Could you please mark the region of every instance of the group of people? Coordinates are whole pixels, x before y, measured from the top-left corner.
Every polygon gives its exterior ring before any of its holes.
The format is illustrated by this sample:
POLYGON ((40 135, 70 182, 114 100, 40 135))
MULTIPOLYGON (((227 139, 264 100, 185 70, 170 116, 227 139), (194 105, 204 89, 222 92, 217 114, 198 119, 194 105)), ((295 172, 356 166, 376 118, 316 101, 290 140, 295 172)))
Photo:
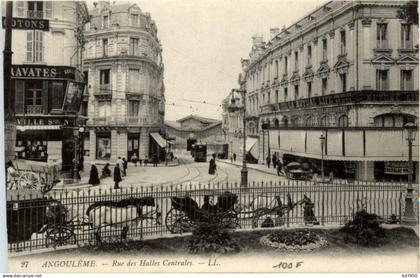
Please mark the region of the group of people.
MULTIPOLYGON (((122 180, 122 177, 127 176, 128 161, 127 161, 125 157, 121 158, 122 157, 118 157, 114 169, 113 177, 114 183, 114 189, 120 189, 119 184, 122 180)), ((111 175, 110 165, 111 164, 107 163, 106 164, 102 170, 102 173, 100 177, 96 165, 93 164, 91 167, 89 180, 88 183, 94 186, 99 185, 100 183, 100 178, 104 178, 112 176, 111 175)))
POLYGON ((272 164, 274 169, 278 170, 277 171, 277 174, 280 175, 282 171, 283 167, 283 165, 282 160, 278 158, 276 154, 274 153, 271 158, 268 155, 266 158, 266 164, 269 169, 271 164, 272 164))

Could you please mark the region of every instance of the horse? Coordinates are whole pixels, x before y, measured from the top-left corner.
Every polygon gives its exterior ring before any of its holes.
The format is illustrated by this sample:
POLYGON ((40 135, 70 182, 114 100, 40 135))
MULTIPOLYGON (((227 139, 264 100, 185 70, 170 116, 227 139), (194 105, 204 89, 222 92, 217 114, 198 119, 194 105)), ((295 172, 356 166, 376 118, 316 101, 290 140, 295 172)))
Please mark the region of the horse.
POLYGON ((144 197, 142 198, 130 198, 117 201, 106 200, 96 202, 89 206, 86 212, 92 227, 93 228, 96 241, 100 243, 102 242, 101 233, 101 229, 109 227, 116 229, 121 229, 120 240, 126 240, 129 229, 130 226, 139 222, 145 219, 154 219, 158 225, 161 223, 161 214, 159 211, 159 206, 155 205, 155 201, 153 197, 144 197))

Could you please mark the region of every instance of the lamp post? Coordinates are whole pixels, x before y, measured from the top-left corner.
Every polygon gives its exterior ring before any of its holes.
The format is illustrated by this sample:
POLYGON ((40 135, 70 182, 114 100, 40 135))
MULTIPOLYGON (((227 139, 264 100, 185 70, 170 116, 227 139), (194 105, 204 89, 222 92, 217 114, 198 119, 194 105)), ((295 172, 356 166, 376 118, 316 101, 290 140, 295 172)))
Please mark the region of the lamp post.
POLYGON ((405 207, 404 214, 402 220, 402 224, 409 225, 417 225, 417 220, 415 216, 413 205, 413 191, 412 180, 413 172, 412 149, 412 144, 415 139, 416 133, 416 127, 414 123, 408 123, 404 126, 405 136, 408 143, 408 182, 407 191, 405 199, 405 207))
POLYGON ((232 89, 232 92, 231 103, 228 108, 229 113, 230 112, 235 112, 241 110, 243 111, 243 134, 242 132, 243 140, 243 160, 241 172, 241 184, 240 182, 241 187, 246 188, 248 184, 248 173, 246 159, 246 118, 245 120, 246 111, 245 96, 246 92, 247 91, 243 90, 232 89), (234 93, 235 91, 241 94, 243 104, 240 108, 236 103, 236 101, 234 97, 234 93))
MULTIPOLYGON (((325 137, 323 133, 322 133, 319 139, 320 139, 321 147, 321 176, 322 190, 324 191, 324 153, 325 137)), ((321 205, 322 203, 321 210, 321 225, 324 225, 324 192, 322 194, 322 198, 321 205)))

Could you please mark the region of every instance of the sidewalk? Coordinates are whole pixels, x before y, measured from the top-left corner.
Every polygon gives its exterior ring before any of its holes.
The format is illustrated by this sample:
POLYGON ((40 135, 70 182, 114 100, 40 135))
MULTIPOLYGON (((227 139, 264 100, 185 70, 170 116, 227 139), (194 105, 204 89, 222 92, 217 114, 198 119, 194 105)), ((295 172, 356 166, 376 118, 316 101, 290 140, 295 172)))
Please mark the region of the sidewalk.
MULTIPOLYGON (((79 172, 81 177, 80 182, 66 184, 62 181, 55 185, 54 189, 66 188, 64 187, 75 188, 84 187, 88 185, 90 175, 90 171, 92 164, 95 164, 98 169, 99 176, 101 172, 104 165, 108 163, 110 164, 111 173, 113 173, 113 170, 116 163, 108 161, 85 161, 84 166, 84 170, 79 172)), ((133 163, 129 162, 127 172, 132 174, 136 169, 149 168, 156 168, 153 164, 149 163, 145 166, 144 162, 141 167, 138 162, 136 167, 133 163)), ((174 167, 179 165, 179 159, 176 158, 172 161, 168 161, 166 165, 164 161, 158 164, 157 163, 157 168, 165 167, 174 167)), ((111 176, 110 180, 113 178, 111 176)))
MULTIPOLYGON (((277 176, 277 170, 271 165, 270 164, 271 167, 269 168, 265 165, 259 164, 247 163, 247 168, 255 170, 260 172, 277 176)), ((233 161, 232 161, 228 159, 218 159, 215 161, 237 166, 238 167, 242 167, 242 161, 237 161, 239 160, 233 161)))

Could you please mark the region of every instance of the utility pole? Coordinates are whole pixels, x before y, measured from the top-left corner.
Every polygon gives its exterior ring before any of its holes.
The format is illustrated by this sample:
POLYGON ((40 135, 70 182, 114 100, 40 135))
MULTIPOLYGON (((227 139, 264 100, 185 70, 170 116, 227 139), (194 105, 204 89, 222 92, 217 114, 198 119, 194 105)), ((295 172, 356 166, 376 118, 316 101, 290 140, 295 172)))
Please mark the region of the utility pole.
POLYGON ((5 132, 5 162, 9 161, 14 160, 15 147, 16 139, 16 123, 14 107, 14 97, 12 93, 11 71, 12 59, 12 55, 13 53, 11 49, 12 45, 12 28, 13 6, 13 1, 7 1, 6 4, 5 36, 5 42, 3 54, 4 59, 3 63, 4 67, 4 90, 5 132))

